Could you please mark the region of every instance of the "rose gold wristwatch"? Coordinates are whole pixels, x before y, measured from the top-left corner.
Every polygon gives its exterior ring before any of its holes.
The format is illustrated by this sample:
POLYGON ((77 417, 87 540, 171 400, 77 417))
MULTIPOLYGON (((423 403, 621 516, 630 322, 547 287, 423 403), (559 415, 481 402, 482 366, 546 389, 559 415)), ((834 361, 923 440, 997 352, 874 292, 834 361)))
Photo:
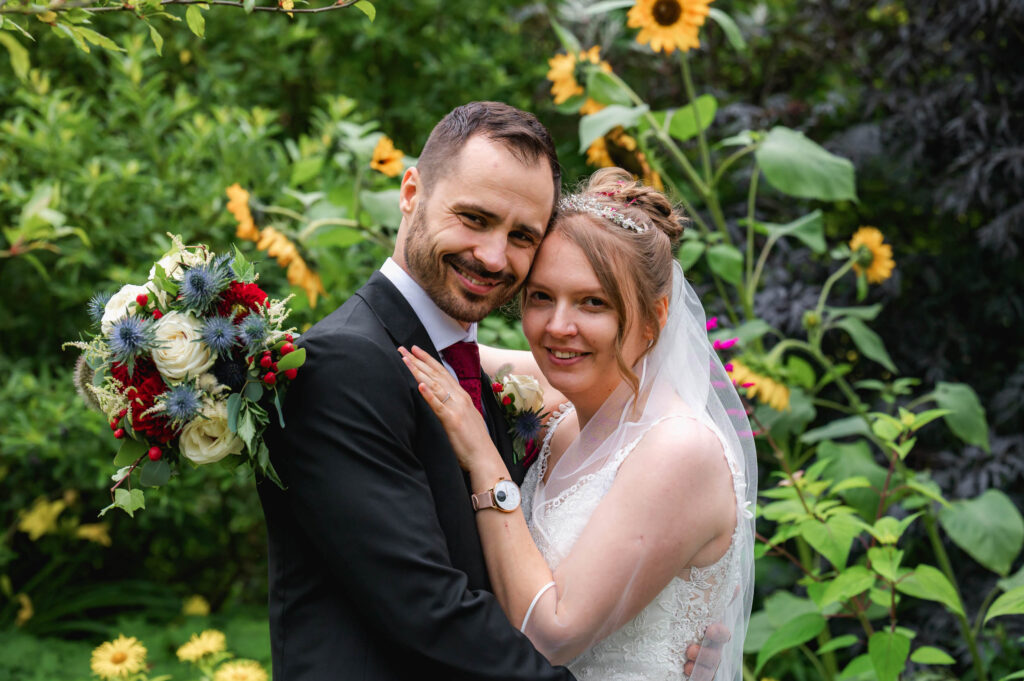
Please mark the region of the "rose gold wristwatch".
POLYGON ((483 509, 492 508, 502 512, 509 513, 519 508, 521 500, 520 489, 515 483, 501 477, 490 490, 471 495, 472 506, 475 512, 483 509))

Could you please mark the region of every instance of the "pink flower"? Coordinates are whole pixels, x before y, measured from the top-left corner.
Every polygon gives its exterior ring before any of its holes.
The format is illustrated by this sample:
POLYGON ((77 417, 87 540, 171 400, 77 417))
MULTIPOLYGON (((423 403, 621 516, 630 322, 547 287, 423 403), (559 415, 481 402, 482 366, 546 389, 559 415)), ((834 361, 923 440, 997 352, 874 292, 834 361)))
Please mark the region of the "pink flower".
POLYGON ((728 372, 732 372, 734 367, 734 365, 730 362, 731 363, 727 363, 724 365, 724 369, 728 372))
POLYGON ((738 338, 732 338, 727 340, 714 340, 713 345, 714 349, 719 350, 726 350, 731 348, 738 342, 738 338))
POLYGON ((706 323, 706 330, 709 331, 716 329, 718 326, 718 320, 717 316, 708 319, 706 323))

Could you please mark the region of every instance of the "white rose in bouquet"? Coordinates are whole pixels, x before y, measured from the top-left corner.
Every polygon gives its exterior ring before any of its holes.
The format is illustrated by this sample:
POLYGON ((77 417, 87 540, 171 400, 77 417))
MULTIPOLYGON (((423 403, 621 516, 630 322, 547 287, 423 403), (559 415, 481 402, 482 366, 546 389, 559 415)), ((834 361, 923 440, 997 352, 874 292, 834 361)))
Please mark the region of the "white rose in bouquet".
POLYGON ((185 267, 191 267, 207 262, 203 254, 188 250, 183 250, 173 249, 156 262, 149 272, 148 278, 151 280, 156 276, 156 265, 161 266, 169 279, 174 280, 180 279, 183 273, 185 267))
POLYGON ((152 358, 160 374, 169 382, 179 382, 187 378, 200 376, 212 367, 216 358, 205 344, 199 341, 201 333, 201 323, 193 315, 177 311, 171 311, 156 322, 154 335, 158 345, 152 352, 152 358))
POLYGON ((149 294, 147 287, 127 284, 111 297, 105 306, 101 321, 101 330, 104 335, 109 333, 115 322, 127 315, 129 307, 136 299, 139 294, 149 294))
POLYGON ((505 379, 501 397, 508 395, 513 398, 515 407, 519 410, 537 412, 543 408, 543 391, 537 380, 533 376, 522 374, 510 374, 505 379))
POLYGON ((217 401, 203 408, 201 415, 195 418, 185 426, 179 438, 179 447, 181 454, 195 464, 202 465, 216 462, 231 454, 238 455, 243 451, 244 443, 228 426, 226 401, 217 401))

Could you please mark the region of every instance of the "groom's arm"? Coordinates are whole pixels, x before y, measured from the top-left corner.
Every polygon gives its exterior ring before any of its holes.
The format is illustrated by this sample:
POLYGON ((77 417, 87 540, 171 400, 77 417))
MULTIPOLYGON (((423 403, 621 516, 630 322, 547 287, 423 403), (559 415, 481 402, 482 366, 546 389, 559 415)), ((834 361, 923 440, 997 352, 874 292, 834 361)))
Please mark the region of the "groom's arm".
POLYGON ((307 363, 286 398, 286 426, 272 456, 284 481, 291 511, 304 525, 305 540, 321 554, 328 570, 366 619, 400 653, 414 653, 450 669, 447 678, 498 679, 573 679, 566 669, 551 667, 526 638, 511 626, 491 593, 467 590, 467 576, 451 564, 425 472, 414 450, 418 395, 397 352, 360 336, 337 336, 309 341, 307 363))

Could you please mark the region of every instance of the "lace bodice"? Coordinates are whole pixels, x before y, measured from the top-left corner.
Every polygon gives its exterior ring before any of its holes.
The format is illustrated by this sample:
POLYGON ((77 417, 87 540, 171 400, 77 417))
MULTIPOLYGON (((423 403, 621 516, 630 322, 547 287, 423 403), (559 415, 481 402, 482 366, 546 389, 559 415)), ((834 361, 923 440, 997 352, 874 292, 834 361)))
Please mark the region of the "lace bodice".
MULTIPOLYGON (((676 577, 635 618, 568 664, 569 669, 581 680, 636 681, 677 680, 683 678, 684 651, 689 644, 699 641, 705 630, 720 614, 734 591, 737 578, 737 565, 734 540, 724 555, 715 563, 703 568, 691 568, 687 578, 676 577)), ((529 469, 523 484, 523 508, 533 539, 553 571, 570 551, 598 504, 611 487, 620 466, 644 436, 638 437, 609 459, 600 470, 584 476, 560 495, 534 508, 537 490, 547 470, 552 435, 560 422, 574 409, 567 403, 559 408, 548 421, 548 430, 536 463, 529 469)), ((734 487, 740 500, 738 473, 733 469, 734 487)), ((681 415, 665 418, 687 418, 681 415)))

